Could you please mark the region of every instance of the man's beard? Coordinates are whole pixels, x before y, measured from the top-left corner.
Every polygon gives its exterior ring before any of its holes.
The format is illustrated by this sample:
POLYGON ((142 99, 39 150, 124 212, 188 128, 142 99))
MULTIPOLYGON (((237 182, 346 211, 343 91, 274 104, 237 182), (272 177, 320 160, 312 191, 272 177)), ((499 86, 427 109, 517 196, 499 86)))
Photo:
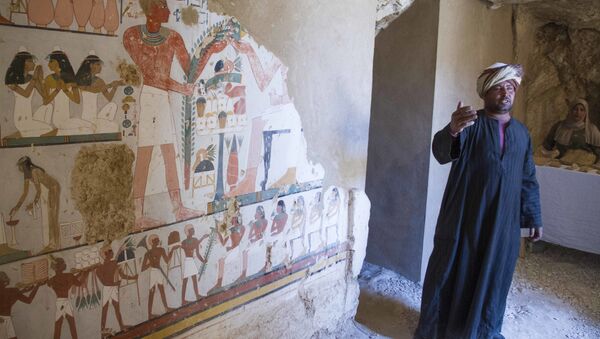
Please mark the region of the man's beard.
POLYGON ((485 109, 489 112, 498 113, 496 114, 509 113, 512 109, 513 105, 512 101, 509 100, 508 99, 506 103, 504 100, 498 103, 497 102, 493 103, 486 103, 485 105, 485 109))

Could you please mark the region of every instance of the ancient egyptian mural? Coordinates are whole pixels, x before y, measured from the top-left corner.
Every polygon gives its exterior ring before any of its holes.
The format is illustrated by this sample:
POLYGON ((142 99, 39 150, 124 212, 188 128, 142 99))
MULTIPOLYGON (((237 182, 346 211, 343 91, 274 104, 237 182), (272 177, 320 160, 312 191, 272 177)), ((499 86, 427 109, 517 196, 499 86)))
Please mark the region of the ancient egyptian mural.
POLYGON ((160 330, 173 334, 193 325, 182 321, 252 291, 256 297, 293 279, 323 258, 344 259, 346 232, 346 195, 338 187, 322 188, 323 167, 308 160, 301 120, 286 87, 287 68, 277 57, 255 42, 245 28, 234 18, 208 11, 207 0, 1 0, 0 13, 1 51, 0 68, 6 73, 0 96, 0 183, 4 190, 0 205, 0 338, 134 337, 160 330))

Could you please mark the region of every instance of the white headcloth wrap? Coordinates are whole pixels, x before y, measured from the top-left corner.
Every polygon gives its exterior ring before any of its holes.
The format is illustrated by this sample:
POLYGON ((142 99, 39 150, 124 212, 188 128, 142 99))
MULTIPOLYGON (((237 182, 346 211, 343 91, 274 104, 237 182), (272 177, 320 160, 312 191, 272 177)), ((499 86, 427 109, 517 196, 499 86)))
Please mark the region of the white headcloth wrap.
POLYGON ((479 77, 477 81, 477 91, 480 97, 483 98, 488 90, 499 83, 509 80, 514 82, 515 88, 519 86, 521 82, 523 74, 523 69, 521 65, 517 64, 506 64, 497 62, 485 69, 479 77))

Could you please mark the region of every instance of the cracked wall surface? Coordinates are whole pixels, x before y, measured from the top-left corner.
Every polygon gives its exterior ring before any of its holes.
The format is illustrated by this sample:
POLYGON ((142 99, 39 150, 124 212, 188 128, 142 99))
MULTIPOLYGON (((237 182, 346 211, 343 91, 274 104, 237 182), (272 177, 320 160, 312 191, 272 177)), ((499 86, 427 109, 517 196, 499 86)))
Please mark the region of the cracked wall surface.
POLYGON ((390 25, 392 21, 396 19, 410 7, 415 0, 377 0, 377 11, 376 34, 390 25))

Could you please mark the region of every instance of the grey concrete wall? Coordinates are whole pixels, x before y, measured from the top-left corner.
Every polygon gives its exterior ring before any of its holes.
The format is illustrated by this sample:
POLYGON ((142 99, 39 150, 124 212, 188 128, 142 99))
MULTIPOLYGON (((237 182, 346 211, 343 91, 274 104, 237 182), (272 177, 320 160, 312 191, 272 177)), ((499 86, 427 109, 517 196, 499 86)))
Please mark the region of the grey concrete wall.
POLYGON ((377 36, 375 46, 373 92, 366 191, 372 202, 367 261, 392 269, 413 280, 420 279, 421 260, 427 191, 430 141, 434 94, 439 2, 434 0, 421 0, 416 2, 394 22, 377 36))
MULTIPOLYGON (((469 0, 441 1, 437 55, 435 93, 435 100, 431 130, 431 137, 448 123, 458 101, 462 100, 463 104, 480 108, 484 105, 476 92, 476 80, 482 70, 496 61, 512 62, 513 40, 511 25, 511 7, 505 7, 495 10, 488 9, 483 2, 469 0)), ((449 164, 442 166, 432 157, 430 157, 429 175, 427 193, 427 206, 423 245, 421 280, 424 276, 429 257, 433 248, 433 237, 442 197, 450 167, 449 164)))
POLYGON ((323 165, 326 173, 325 186, 334 183, 339 186, 364 189, 366 168, 371 94, 373 55, 376 15, 376 0, 338 0, 334 1, 306 0, 285 1, 275 0, 217 0, 209 4, 212 10, 222 11, 237 18, 253 35, 258 42, 265 45, 289 67, 288 79, 289 91, 300 114, 308 146, 308 158, 323 165))

